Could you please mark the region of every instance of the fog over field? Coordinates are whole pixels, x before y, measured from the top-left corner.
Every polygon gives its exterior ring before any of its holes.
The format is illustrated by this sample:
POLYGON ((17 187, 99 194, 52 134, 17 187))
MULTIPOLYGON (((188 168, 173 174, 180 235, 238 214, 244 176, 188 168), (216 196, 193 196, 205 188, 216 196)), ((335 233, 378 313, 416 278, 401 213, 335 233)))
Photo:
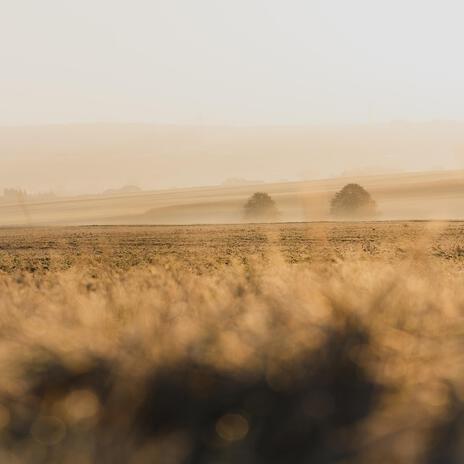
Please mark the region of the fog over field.
POLYGON ((329 213, 330 201, 337 190, 347 183, 360 182, 369 190, 377 203, 378 209, 375 219, 380 220, 403 219, 463 219, 464 190, 463 171, 438 171, 426 173, 411 173, 368 176, 342 177, 302 182, 265 183, 144 191, 125 189, 108 194, 59 197, 15 197, 0 202, 0 225, 69 225, 126 224, 190 224, 239 223, 244 220, 243 209, 248 198, 256 191, 266 191, 272 196, 280 213, 279 220, 284 222, 330 220, 334 219, 329 213))
POLYGON ((99 193, 104 190, 130 184, 149 190, 193 186, 217 185, 229 178, 240 178, 269 182, 319 179, 345 175, 362 175, 464 168, 464 123, 442 122, 417 123, 394 122, 377 125, 309 126, 188 126, 137 124, 89 124, 7 127, 0 127, 0 188, 19 187, 33 192, 50 191, 65 194, 99 193))
POLYGON ((347 182, 359 182, 370 191, 379 206, 378 219, 454 219, 463 217, 464 190, 463 173, 459 169, 464 163, 464 123, 398 123, 377 125, 272 127, 231 127, 160 126, 145 124, 81 124, 0 128, 0 187, 21 189, 32 194, 54 192, 55 196, 32 196, 4 198, 0 205, 0 225, 74 224, 133 224, 225 223, 241 221, 244 202, 254 191, 266 191, 277 201, 282 221, 327 220, 329 200, 347 182))
POLYGON ((464 120, 463 1, 281 0, 0 0, 0 464, 464 464, 464 120))

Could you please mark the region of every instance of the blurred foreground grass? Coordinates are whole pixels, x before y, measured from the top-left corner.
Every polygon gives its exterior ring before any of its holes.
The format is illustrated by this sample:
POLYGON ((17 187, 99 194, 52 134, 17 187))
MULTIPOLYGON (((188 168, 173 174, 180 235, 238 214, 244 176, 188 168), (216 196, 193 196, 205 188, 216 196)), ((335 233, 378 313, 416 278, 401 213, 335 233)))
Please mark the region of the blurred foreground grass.
POLYGON ((460 225, 409 224, 380 224, 299 226, 253 226, 214 230, 202 228, 159 228, 164 236, 151 229, 90 229, 62 230, 4 231, 1 236, 3 269, 8 259, 18 263, 0 277, 0 462, 17 463, 341 463, 459 463, 464 461, 464 284, 460 261, 460 225), (50 266, 31 269, 29 263, 48 256, 50 266), (138 256, 139 261, 118 261, 123 255, 138 256))

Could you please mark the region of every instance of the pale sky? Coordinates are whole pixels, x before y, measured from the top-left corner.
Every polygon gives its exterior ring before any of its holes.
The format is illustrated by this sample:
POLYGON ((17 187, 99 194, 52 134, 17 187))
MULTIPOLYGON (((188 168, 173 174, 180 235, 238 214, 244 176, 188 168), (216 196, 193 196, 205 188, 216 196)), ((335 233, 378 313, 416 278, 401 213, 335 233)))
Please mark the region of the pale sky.
POLYGON ((189 124, 307 124, 377 122, 396 120, 464 120, 464 61, 461 54, 464 41, 464 1, 456 0, 0 0, 0 125, 108 121, 189 124))

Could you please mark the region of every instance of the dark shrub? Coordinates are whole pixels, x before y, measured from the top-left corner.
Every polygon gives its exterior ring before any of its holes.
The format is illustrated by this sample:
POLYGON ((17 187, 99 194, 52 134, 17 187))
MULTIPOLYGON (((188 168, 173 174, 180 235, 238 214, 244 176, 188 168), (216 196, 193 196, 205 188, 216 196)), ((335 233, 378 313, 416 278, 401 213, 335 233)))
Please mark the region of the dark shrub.
POLYGON ((261 192, 256 192, 250 197, 244 207, 244 217, 246 220, 270 222, 278 220, 279 215, 278 210, 274 201, 269 194, 261 192))
POLYGON ((366 218, 373 217, 376 213, 376 203, 368 192, 361 186, 358 184, 353 183, 345 185, 339 192, 337 192, 331 201, 330 210, 332 216, 340 218, 366 218))

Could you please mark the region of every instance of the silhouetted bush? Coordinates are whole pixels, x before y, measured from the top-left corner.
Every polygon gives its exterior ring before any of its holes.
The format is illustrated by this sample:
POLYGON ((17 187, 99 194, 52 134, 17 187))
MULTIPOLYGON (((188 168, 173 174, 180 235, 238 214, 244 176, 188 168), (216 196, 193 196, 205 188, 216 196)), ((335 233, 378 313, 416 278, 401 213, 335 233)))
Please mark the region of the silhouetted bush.
POLYGON ((232 371, 188 358, 158 366, 146 365, 139 375, 138 382, 133 385, 124 382, 128 377, 122 365, 112 360, 93 356, 83 356, 77 366, 54 354, 38 351, 34 363, 24 366, 25 397, 1 399, 9 405, 9 427, 3 431, 3 446, 19 447, 31 437, 41 443, 45 450, 43 456, 36 453, 25 464, 68 462, 67 453, 74 448, 88 453, 90 463, 144 463, 206 464, 214 462, 270 464, 315 462, 326 464, 357 456, 356 425, 371 414, 380 397, 381 389, 352 355, 369 349, 370 344, 368 335, 362 326, 355 322, 346 324, 338 330, 329 330, 325 342, 315 351, 303 351, 294 361, 287 360, 283 366, 265 357, 261 360, 262 369, 252 373, 244 368, 232 371), (172 456, 164 461, 164 455, 172 456))
POLYGON ((342 218, 366 218, 373 217, 376 213, 376 203, 368 192, 361 186, 358 184, 353 183, 345 185, 339 192, 337 192, 331 201, 330 210, 332 216, 342 218))
MULTIPOLYGON (((464 379, 462 365, 462 279, 457 264, 438 265, 414 251, 414 259, 389 263, 379 259, 367 260, 363 253, 338 260, 327 254, 327 263, 292 265, 275 255, 222 266, 211 271, 208 263, 198 274, 173 257, 162 265, 142 266, 122 272, 109 263, 83 260, 68 270, 43 274, 0 273, 0 366, 0 464, 238 464, 460 464, 464 462, 464 379)), ((247 239, 254 242, 257 238, 249 233, 247 239)), ((346 227, 352 237, 356 228, 346 227)))
POLYGON ((251 196, 247 202, 244 207, 244 216, 246 220, 253 220, 269 222, 277 220, 279 217, 279 212, 274 201, 269 194, 261 192, 256 192, 251 196))

